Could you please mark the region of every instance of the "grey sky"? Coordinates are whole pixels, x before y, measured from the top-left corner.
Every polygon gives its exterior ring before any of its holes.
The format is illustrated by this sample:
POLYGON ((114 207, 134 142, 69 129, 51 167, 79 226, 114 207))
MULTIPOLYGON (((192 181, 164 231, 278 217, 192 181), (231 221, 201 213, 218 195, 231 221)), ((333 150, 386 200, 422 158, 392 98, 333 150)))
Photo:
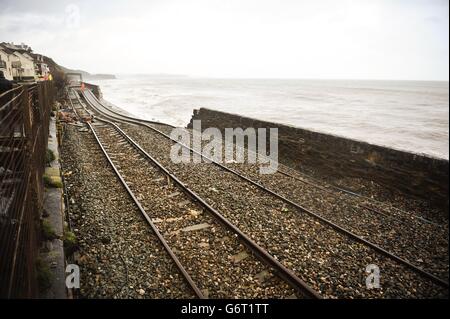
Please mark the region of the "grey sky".
POLYGON ((62 65, 95 73, 172 73, 196 76, 229 77, 326 78, 440 80, 449 81, 449 12, 448 1, 416 0, 309 0, 216 0, 58 1, 36 1, 0 0, 0 41, 26 42, 36 51, 52 57, 62 65))

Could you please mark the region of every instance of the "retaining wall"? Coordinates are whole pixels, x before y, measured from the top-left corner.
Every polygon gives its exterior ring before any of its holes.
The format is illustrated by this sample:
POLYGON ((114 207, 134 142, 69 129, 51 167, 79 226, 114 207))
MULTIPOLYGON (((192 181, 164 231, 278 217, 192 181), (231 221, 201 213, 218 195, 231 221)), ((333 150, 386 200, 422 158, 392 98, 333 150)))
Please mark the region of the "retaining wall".
POLYGON ((97 98, 97 99, 101 99, 102 97, 102 93, 100 87, 97 85, 91 84, 86 82, 82 82, 84 83, 86 88, 91 90, 93 93, 97 98))
POLYGON ((279 162, 296 169, 312 171, 324 176, 365 178, 371 180, 385 187, 398 190, 406 194, 431 200, 435 204, 448 208, 448 184, 449 164, 448 160, 439 159, 383 147, 359 141, 317 132, 292 126, 264 121, 242 116, 204 108, 195 111, 188 127, 192 129, 192 120, 202 120, 202 129, 209 127, 218 127, 224 134, 224 128, 233 128, 240 127, 244 129, 248 127, 259 128, 277 127, 279 136, 279 162))

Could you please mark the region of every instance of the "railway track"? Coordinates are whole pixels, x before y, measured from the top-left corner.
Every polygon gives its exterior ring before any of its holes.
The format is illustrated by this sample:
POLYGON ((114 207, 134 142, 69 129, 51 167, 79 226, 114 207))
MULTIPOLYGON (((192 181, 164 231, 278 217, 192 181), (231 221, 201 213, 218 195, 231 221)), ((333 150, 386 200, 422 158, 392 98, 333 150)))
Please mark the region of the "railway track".
POLYGON ((355 198, 361 201, 363 207, 370 209, 379 214, 384 215, 389 218, 393 218, 398 219, 406 224, 412 224, 416 223, 421 224, 431 224, 442 228, 449 227, 446 223, 431 220, 417 211, 398 207, 393 205, 393 203, 389 203, 379 200, 340 186, 322 181, 306 173, 294 170, 288 167, 283 167, 280 173, 316 188, 322 190, 332 193, 338 193, 347 197, 345 198, 355 198))
POLYGON ((75 90, 71 90, 66 94, 68 94, 67 98, 77 118, 82 122, 85 118, 92 117, 93 113, 87 110, 85 106, 79 101, 77 100, 78 94, 75 90), (77 101, 75 102, 77 103, 73 103, 73 100, 77 101))
POLYGON ((254 165, 230 164, 225 164, 226 166, 271 190, 296 203, 301 203, 302 207, 314 212, 333 223, 342 227, 356 235, 373 243, 400 257, 415 266, 426 270, 439 278, 448 280, 448 227, 427 222, 415 217, 403 218, 393 215, 388 211, 373 207, 366 202, 301 179, 293 174, 288 174, 283 171, 275 173, 271 176, 258 174, 258 167, 254 165))
POLYGON ((64 172, 70 209, 69 216, 80 247, 76 261, 84 278, 80 289, 81 298, 193 298, 197 297, 170 256, 163 248, 158 238, 142 220, 141 212, 132 199, 124 190, 118 178, 108 162, 92 133, 81 130, 79 126, 69 125, 64 131, 64 142, 62 146, 61 158, 64 162, 64 172))
POLYGON ((96 123, 88 124, 114 171, 169 254, 175 262, 188 283, 199 298, 284 298, 288 297, 305 298, 320 298, 319 294, 313 290, 289 270, 257 245, 219 213, 186 187, 155 160, 147 154, 113 123, 97 118, 96 123))
MULTIPOLYGON (((388 271, 392 277, 390 280, 389 288, 387 288, 388 295, 397 296, 407 296, 416 294, 428 296, 433 295, 431 296, 448 295, 448 283, 425 271, 417 267, 376 245, 358 236, 320 216, 302 207, 281 195, 273 192, 261 185, 240 174, 233 171, 228 168, 221 167, 222 169, 222 174, 224 174, 223 170, 225 170, 228 174, 231 173, 240 178, 242 184, 242 180, 244 180, 252 185, 256 189, 272 196, 272 202, 274 197, 284 202, 284 205, 292 206, 298 211, 294 213, 296 221, 292 222, 293 217, 286 219, 286 222, 295 224, 299 223, 298 215, 307 216, 311 217, 318 224, 323 224, 328 226, 324 228, 331 227, 336 233, 336 231, 344 235, 355 241, 364 246, 368 246, 370 249, 364 252, 365 255, 369 255, 366 260, 380 259, 379 256, 372 258, 374 255, 374 251, 378 254, 383 255, 384 259, 379 263, 383 265, 383 268, 390 268, 394 269, 399 267, 405 269, 398 269, 394 271, 388 271), (404 271, 406 268, 407 277, 419 276, 420 280, 425 282, 418 285, 420 287, 410 287, 411 291, 407 291, 399 292, 397 286, 402 287, 401 282, 408 279, 400 278, 403 276, 394 273, 400 271, 404 271), (428 284, 432 285, 427 288, 425 288, 428 284), (398 286, 396 283, 398 281, 398 286)), ((93 107, 96 111, 116 120, 120 118, 121 121, 126 120, 135 124, 143 125, 141 122, 125 117, 119 115, 107 109, 105 110, 103 106, 93 99, 92 96, 85 96, 91 107, 93 107)), ((322 290, 333 290, 333 284, 328 284, 327 282, 333 279, 333 276, 327 275, 324 272, 324 276, 321 277, 318 284, 316 280, 309 281, 316 287, 323 287, 322 290)), ((340 284, 338 279, 336 285, 340 290, 337 294, 334 290, 330 295, 334 294, 340 296, 353 296, 355 295, 348 291, 348 288, 340 284)), ((164 133, 146 124, 147 127, 153 131, 158 133, 159 137, 155 139, 152 144, 154 147, 158 143, 162 145, 164 133)), ((246 228, 246 232, 255 236, 252 238, 260 238, 258 233, 246 228)), ((288 260, 293 260, 292 256, 286 256, 285 259, 288 259, 287 263, 293 263, 288 260)), ((360 288, 357 284, 353 291, 358 291, 360 288)), ((317 244, 321 247, 320 245, 327 245, 326 241, 317 244)), ((238 223, 243 221, 237 218, 234 222, 238 223)), ((230 218, 232 219, 237 217, 230 213, 230 218)), ((279 240, 279 237, 273 236, 273 240, 279 240)), ((332 251, 334 256, 337 250, 329 249, 332 251)), ((279 253, 279 251, 273 250, 272 254, 279 253)), ((179 168, 173 167, 173 171, 179 170, 179 168)), ((276 216, 271 215, 270 218, 278 218, 276 216)), ((358 246, 357 250, 365 250, 358 246)), ((339 277, 345 276, 345 270, 343 275, 342 273, 339 277)), ((169 154, 166 147, 165 154, 169 154)), ((343 240, 342 235, 339 240, 339 242, 343 240)), ((304 267, 299 267, 299 271, 301 268, 304 272, 304 267)), ((161 154, 161 149, 156 151, 161 154)), ((346 248, 341 248, 344 253, 346 248)), ((230 198, 231 202, 236 198, 230 198)), ((369 294, 370 295, 376 296, 378 294, 369 294)), ((330 254, 329 250, 325 255, 330 254)), ((170 166, 170 162, 165 164, 170 166)), ((311 246, 313 251, 315 246, 311 246)), ((345 285, 345 281, 340 281, 345 285)), ((167 143, 167 135, 165 138, 167 143)), ((192 171, 192 166, 189 170, 192 171)), ((346 249, 353 249, 351 247, 346 249)), ((347 259, 345 263, 349 262, 347 259)), ((365 296, 364 293, 360 295, 365 296)), ((289 254, 282 254, 285 255, 291 255, 289 254)), ((158 125, 162 125, 159 122, 158 125)), ((315 228, 321 228, 316 226, 315 228)))

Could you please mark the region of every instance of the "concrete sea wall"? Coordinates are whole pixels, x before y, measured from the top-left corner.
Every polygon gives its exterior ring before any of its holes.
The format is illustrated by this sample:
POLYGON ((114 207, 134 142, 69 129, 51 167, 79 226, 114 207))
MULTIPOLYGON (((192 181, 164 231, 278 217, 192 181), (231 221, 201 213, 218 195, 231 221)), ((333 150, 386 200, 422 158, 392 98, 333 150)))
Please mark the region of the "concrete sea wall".
POLYGON ((319 175, 338 178, 343 177, 363 178, 371 180, 387 188, 398 190, 406 194, 430 200, 435 204, 448 208, 448 187, 449 165, 448 160, 434 158, 375 145, 364 142, 331 135, 282 124, 264 121, 205 108, 201 108, 195 111, 188 127, 192 128, 192 120, 201 120, 203 129, 210 127, 218 127, 224 134, 224 129, 240 127, 244 129, 248 127, 259 128, 278 128, 279 140, 279 161, 284 164, 295 169, 313 171, 319 175))
POLYGON ((92 90, 93 94, 99 99, 103 98, 102 97, 102 93, 100 87, 97 85, 85 82, 82 83, 84 83, 86 88, 90 90, 92 90))

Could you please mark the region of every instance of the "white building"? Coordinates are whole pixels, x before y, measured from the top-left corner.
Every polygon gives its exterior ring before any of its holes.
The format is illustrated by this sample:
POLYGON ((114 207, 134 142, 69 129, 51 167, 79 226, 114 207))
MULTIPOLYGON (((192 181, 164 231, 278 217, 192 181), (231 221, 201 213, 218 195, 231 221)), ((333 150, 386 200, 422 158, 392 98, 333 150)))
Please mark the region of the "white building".
POLYGON ((36 76, 34 61, 32 57, 26 53, 22 53, 15 51, 10 57, 12 68, 12 75, 14 80, 19 81, 33 81, 37 80, 37 74, 36 76))
POLYGON ((28 81, 47 80, 50 73, 50 70, 48 66, 44 61, 44 57, 41 55, 32 53, 31 48, 25 44, 17 45, 13 43, 2 42, 0 45, 0 70, 4 72, 6 79, 17 81, 28 81))
POLYGON ((1 70, 4 74, 5 78, 9 80, 13 80, 12 69, 12 67, 10 59, 10 54, 0 47, 0 72, 1 70))
POLYGON ((42 80, 47 80, 50 72, 50 70, 47 64, 45 62, 44 64, 44 59, 42 55, 37 54, 33 54, 32 57, 34 58, 35 68, 35 72, 38 78, 42 80))

